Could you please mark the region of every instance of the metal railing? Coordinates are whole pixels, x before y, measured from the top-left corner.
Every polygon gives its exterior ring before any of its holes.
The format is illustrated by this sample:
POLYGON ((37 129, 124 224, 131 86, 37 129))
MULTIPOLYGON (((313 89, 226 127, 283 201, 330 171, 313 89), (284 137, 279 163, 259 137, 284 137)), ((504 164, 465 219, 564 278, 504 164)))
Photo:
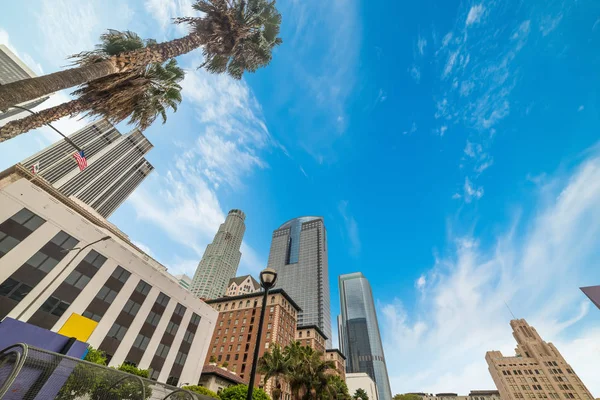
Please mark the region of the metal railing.
POLYGON ((179 388, 157 382, 111 368, 19 343, 6 348, 0 351, 0 400, 44 400, 48 399, 67 400, 157 400, 163 399, 176 400, 215 400, 208 397, 179 388))

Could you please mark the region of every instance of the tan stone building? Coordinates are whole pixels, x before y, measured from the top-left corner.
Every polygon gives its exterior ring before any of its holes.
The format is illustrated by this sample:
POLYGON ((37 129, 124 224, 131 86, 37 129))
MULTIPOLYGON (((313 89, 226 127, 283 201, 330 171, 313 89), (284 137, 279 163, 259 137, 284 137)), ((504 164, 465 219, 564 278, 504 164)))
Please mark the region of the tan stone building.
POLYGON ((517 319, 510 322, 515 340, 517 341, 516 356, 506 358, 500 351, 493 351, 487 352, 486 357, 490 373, 499 391, 502 400, 525 399, 566 399, 593 400, 592 395, 560 353, 552 343, 544 342, 536 330, 523 319, 517 319))
POLYGON ((261 289, 260 284, 250 275, 244 275, 246 276, 235 277, 230 279, 226 292, 226 296, 230 297, 259 292, 261 289))
POLYGON ((302 346, 306 346, 310 347, 319 352, 325 353, 325 344, 328 338, 318 326, 314 325, 298 327, 297 328, 295 337, 296 341, 300 342, 302 346))
MULTIPOLYGON (((253 353, 256 345, 263 293, 259 292, 245 295, 208 300, 205 302, 220 312, 219 314, 205 363, 215 362, 219 365, 225 364, 230 372, 238 375, 244 382, 248 383, 253 359, 253 353)), ((283 348, 291 343, 295 338, 298 313, 300 309, 283 289, 274 289, 269 293, 261 341, 259 357, 275 342, 283 348)), ((282 389, 282 400, 290 400, 291 394, 288 385, 284 383, 282 389)), ((261 376, 257 374, 255 382, 256 387, 263 387, 263 382, 261 376)), ((264 389, 270 393, 273 382, 269 381, 264 389)))
POLYGON ((410 393, 420 396, 424 400, 501 400, 499 390, 473 390, 467 395, 459 395, 456 393, 439 393, 435 394, 417 393, 410 393))
POLYGON ((339 349, 326 349, 325 356, 326 360, 333 361, 336 367, 335 370, 337 375, 341 377, 345 382, 346 378, 346 358, 339 349))
POLYGON ((230 386, 245 383, 239 376, 229 371, 225 368, 214 365, 205 365, 204 367, 198 384, 218 394, 222 390, 230 386))

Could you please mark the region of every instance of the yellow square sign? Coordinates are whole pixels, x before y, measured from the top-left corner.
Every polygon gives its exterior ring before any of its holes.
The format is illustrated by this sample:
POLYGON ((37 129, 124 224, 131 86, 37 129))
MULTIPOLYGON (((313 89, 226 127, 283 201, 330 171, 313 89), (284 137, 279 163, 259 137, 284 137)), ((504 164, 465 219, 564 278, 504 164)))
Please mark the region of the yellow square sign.
POLYGON ((80 341, 85 342, 87 341, 97 326, 98 322, 88 318, 82 316, 78 314, 72 313, 70 317, 66 321, 58 332, 60 334, 69 337, 73 337, 80 341))

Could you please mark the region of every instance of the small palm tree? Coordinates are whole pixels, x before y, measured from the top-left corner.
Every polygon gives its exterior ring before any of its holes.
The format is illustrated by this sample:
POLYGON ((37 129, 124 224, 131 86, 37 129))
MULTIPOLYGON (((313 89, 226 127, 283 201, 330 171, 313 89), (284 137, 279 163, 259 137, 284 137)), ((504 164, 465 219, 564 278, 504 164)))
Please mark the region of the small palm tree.
POLYGON ((269 379, 275 378, 274 386, 271 395, 274 400, 278 400, 281 394, 281 383, 279 382, 279 378, 288 373, 288 363, 289 359, 285 356, 278 344, 275 344, 271 346, 269 351, 264 353, 263 357, 259 359, 258 368, 259 372, 263 374, 263 378, 265 387, 269 379))
MULTIPOLYGON (((167 117, 167 108, 175 111, 182 99, 180 82, 184 77, 184 73, 174 58, 162 65, 158 63, 151 64, 142 71, 110 75, 87 83, 73 93, 77 99, 41 111, 33 115, 11 122, 0 128, 0 142, 7 140, 28 131, 66 116, 72 116, 82 113, 91 117, 103 117, 115 124, 129 118, 129 122, 143 131, 154 122, 159 114, 165 124, 167 117)), ((153 43, 152 39, 144 42, 136 33, 111 30, 101 36, 101 42, 94 51, 86 52, 73 56, 79 65, 87 65, 136 48, 142 48, 153 43)))
POLYGON ((157 63, 161 64, 173 58, 202 47, 205 61, 203 65, 208 71, 216 73, 226 72, 235 78, 240 79, 245 71, 253 72, 271 62, 273 49, 283 42, 278 36, 282 17, 275 7, 275 0, 196 0, 192 7, 203 14, 199 17, 186 17, 178 19, 174 22, 190 25, 190 34, 174 40, 124 52, 70 69, 34 78, 27 79, 0 86, 0 110, 4 110, 11 106, 44 96, 54 92, 116 74, 134 72, 140 73, 149 65, 157 63))

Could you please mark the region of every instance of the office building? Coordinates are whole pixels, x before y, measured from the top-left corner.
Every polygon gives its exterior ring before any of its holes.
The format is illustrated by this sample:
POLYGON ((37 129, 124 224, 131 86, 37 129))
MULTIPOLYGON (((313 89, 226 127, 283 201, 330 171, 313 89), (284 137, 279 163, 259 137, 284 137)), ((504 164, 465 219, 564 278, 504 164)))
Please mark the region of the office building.
POLYGON ((417 393, 410 393, 420 396, 424 400, 501 400, 499 391, 495 390, 473 390, 467 395, 459 395, 456 393, 439 393, 435 394, 417 393))
POLYGON ((245 275, 239 277, 231 278, 227 287, 226 296, 235 296, 257 292, 261 290, 260 284, 250 275, 245 275))
POLYGON ((179 285, 188 290, 189 290, 191 286, 192 280, 190 277, 185 274, 178 274, 180 275, 175 275, 174 278, 178 281, 179 285))
POLYGON ((540 398, 545 399, 570 399, 593 400, 592 395, 571 367, 553 344, 543 341, 538 332, 523 319, 515 319, 510 322, 517 345, 515 356, 506 357, 499 351, 490 351, 486 353, 486 359, 489 371, 503 400, 540 398))
POLYGON ((326 345, 327 348, 331 347, 331 323, 328 266, 327 236, 323 218, 307 216, 293 219, 285 223, 273 232, 268 263, 268 267, 275 269, 278 273, 276 287, 283 288, 298 304, 302 309, 298 321, 299 326, 317 325, 328 338, 326 345))
POLYGON ((57 333, 72 314, 78 314, 98 323, 87 343, 106 352, 111 367, 127 362, 151 371, 151 379, 176 385, 180 382, 199 382, 218 312, 183 288, 165 272, 166 268, 132 244, 124 234, 98 215, 62 193, 44 180, 40 180, 18 164, 0 174, 0 320, 7 316, 57 333))
POLYGON ((191 292, 198 297, 205 299, 212 299, 222 297, 226 292, 227 286, 231 278, 235 277, 241 256, 240 249, 245 231, 245 215, 241 210, 233 209, 228 214, 223 224, 221 224, 214 238, 213 242, 208 245, 197 268, 192 281, 191 292))
MULTIPOLYGON (((232 297, 224 297, 217 299, 207 300, 206 303, 215 308, 219 313, 218 320, 213 335, 209 351, 206 357, 205 364, 215 363, 219 365, 226 363, 228 370, 238 375, 247 385, 249 381, 254 352, 257 341, 257 335, 262 303, 263 293, 259 292, 232 297)), ((273 344, 277 344, 283 348, 293 342, 295 337, 298 312, 300 308, 283 289, 274 289, 269 292, 268 301, 263 327, 259 357, 263 355, 273 344)), ((292 395, 288 384, 280 380, 282 393, 281 400, 290 400, 292 395)), ((264 388, 270 395, 274 384, 274 379, 270 379, 264 388)), ((264 383, 258 373, 255 380, 256 387, 261 387, 264 383)))
POLYGON ((363 389, 367 394, 369 400, 379 400, 377 388, 372 378, 366 373, 358 372, 360 373, 346 373, 346 382, 349 392, 350 396, 353 396, 358 389, 363 389))
POLYGON ((600 309, 600 286, 591 286, 587 287, 584 287, 580 288, 585 295, 589 298, 596 307, 600 309))
POLYGON ((308 326, 298 326, 296 330, 295 340, 301 343, 301 345, 310 347, 316 351, 321 353, 325 353, 325 345, 327 340, 329 339, 318 326, 314 325, 310 325, 308 326))
POLYGON ((89 206, 106 219, 118 208, 153 169, 152 165, 143 157, 153 146, 139 130, 135 130, 124 136, 106 120, 102 119, 94 122, 69 136, 70 140, 84 150, 89 165, 81 172, 73 156, 76 149, 64 139, 59 141, 21 162, 24 167, 31 171, 34 165, 40 166, 37 175, 44 179, 68 197, 74 197, 89 206))
POLYGON ((327 349, 325 353, 325 359, 334 362, 335 366, 335 373, 339 376, 345 381, 346 377, 346 358, 339 349, 327 349))
MULTIPOLYGON (((0 85, 3 85, 17 81, 38 76, 34 72, 17 57, 13 52, 9 50, 7 46, 0 44, 0 85)), ((26 111, 14 108, 6 110, 5 112, 0 111, 0 127, 13 120, 19 119, 30 115, 30 113, 26 111)), ((39 105, 49 98, 47 95, 34 100, 19 104, 19 106, 30 109, 32 109, 39 105)))
POLYGON ((392 397, 379 327, 370 284, 363 274, 359 272, 339 276, 339 282, 341 317, 340 321, 339 340, 342 353, 346 356, 346 369, 348 373, 365 372, 373 379, 377 387, 380 400, 391 400, 392 397))

